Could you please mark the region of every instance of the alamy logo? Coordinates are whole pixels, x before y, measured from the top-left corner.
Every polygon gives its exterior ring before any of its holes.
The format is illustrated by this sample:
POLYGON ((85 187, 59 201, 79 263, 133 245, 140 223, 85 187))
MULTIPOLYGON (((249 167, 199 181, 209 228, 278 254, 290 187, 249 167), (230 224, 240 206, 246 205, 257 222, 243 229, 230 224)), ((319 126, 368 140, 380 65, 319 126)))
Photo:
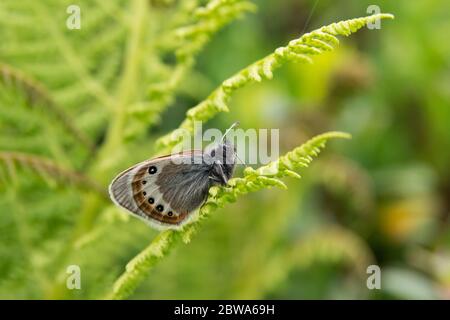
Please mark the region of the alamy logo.
MULTIPOLYGON (((376 19, 375 21, 367 23, 367 27, 370 31, 371 30, 377 29, 377 30, 381 29, 381 19, 376 19)), ((370 5, 367 9, 366 13, 367 12, 369 14, 380 14, 381 12, 381 10, 379 6, 377 5, 370 5)))
POLYGON ((69 5, 67 8, 66 13, 70 15, 68 17, 66 20, 66 25, 69 30, 80 29, 81 29, 81 10, 79 6, 77 5, 69 5))
MULTIPOLYGON (((254 129, 252 128, 245 130, 241 128, 234 129, 228 131, 225 138, 232 143, 235 148, 239 159, 247 165, 258 164, 265 165, 279 158, 279 129, 254 129)), ((194 135, 189 131, 184 129, 181 133, 182 138, 181 142, 172 149, 171 154, 176 154, 184 150, 208 150, 222 141, 223 137, 223 132, 218 129, 214 128, 203 130, 202 122, 198 121, 194 122, 194 135), (208 144, 204 149, 203 145, 204 143, 208 144)))
POLYGON ((66 273, 69 275, 66 280, 66 285, 67 289, 72 290, 76 289, 79 290, 81 289, 81 270, 79 266, 77 265, 69 265, 66 270, 66 273))
POLYGON ((369 267, 368 265, 366 272, 371 275, 367 278, 366 284, 368 289, 371 290, 377 289, 381 289, 381 271, 379 266, 377 265, 370 265, 369 267))

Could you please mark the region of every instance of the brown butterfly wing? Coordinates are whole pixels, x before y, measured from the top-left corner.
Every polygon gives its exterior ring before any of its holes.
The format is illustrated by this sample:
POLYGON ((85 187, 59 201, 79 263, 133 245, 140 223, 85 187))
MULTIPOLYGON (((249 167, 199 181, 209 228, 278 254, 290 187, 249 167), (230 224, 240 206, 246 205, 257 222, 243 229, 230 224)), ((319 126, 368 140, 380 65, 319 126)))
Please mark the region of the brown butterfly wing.
MULTIPOLYGON (((172 188, 162 185, 162 182, 167 181, 167 177, 178 179, 182 179, 183 171, 191 160, 195 157, 202 157, 202 152, 197 150, 193 150, 174 155, 160 157, 142 162, 126 170, 118 175, 112 182, 109 188, 110 196, 114 203, 149 223, 156 228, 167 227, 178 227, 188 222, 189 214, 196 208, 197 204, 196 202, 193 207, 179 201, 180 197, 170 192, 172 188)), ((188 204, 194 203, 190 198, 188 204)))

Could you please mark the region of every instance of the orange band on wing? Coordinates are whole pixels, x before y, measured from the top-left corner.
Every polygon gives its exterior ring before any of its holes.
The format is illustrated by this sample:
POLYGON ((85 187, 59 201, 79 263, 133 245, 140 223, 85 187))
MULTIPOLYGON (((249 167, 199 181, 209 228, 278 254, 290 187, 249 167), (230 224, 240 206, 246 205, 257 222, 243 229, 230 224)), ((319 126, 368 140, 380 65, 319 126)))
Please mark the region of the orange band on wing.
POLYGON ((133 179, 132 183, 133 197, 138 208, 144 212, 148 216, 153 219, 163 223, 172 224, 178 224, 184 220, 188 214, 188 212, 182 212, 172 216, 164 215, 155 209, 155 207, 149 203, 143 194, 142 189, 142 180, 146 174, 149 166, 144 166, 136 173, 133 179))

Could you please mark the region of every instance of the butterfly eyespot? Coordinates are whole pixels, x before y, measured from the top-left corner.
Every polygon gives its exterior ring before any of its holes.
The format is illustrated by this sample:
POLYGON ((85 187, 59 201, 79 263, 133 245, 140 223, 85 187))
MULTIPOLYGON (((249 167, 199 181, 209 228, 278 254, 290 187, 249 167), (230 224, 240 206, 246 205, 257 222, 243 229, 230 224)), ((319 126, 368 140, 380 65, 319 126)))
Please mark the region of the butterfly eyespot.
POLYGON ((142 183, 144 185, 148 182, 145 180, 143 180, 142 183))
POLYGON ((147 193, 145 191, 142 193, 145 197, 147 193))
POLYGON ((215 157, 216 153, 215 150, 212 150, 211 152, 211 156, 214 157, 215 157))
POLYGON ((148 170, 149 174, 154 174, 158 171, 157 170, 156 166, 150 166, 148 170))
POLYGON ((162 212, 164 209, 163 205, 157 205, 156 208, 159 212, 162 212))
POLYGON ((169 217, 172 217, 173 216, 173 212, 171 211, 169 211, 168 214, 169 217))
POLYGON ((152 204, 154 203, 154 198, 150 197, 148 200, 149 203, 152 204))

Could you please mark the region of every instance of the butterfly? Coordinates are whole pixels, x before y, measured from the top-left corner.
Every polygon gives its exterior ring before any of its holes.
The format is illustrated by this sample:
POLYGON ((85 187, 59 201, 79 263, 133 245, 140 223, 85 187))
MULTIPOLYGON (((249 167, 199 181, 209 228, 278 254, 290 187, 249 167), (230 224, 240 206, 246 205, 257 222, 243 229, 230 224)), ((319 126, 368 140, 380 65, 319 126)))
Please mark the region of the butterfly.
POLYGON ((226 185, 228 181, 233 175, 236 163, 236 150, 233 144, 225 138, 229 131, 239 123, 234 123, 224 134, 220 143, 208 151, 198 150, 191 150, 155 158, 141 162, 120 173, 114 178, 109 186, 110 199, 118 206, 125 209, 133 215, 142 219, 151 226, 157 229, 177 229, 189 222, 192 215, 206 200, 210 188, 215 185, 226 185))

